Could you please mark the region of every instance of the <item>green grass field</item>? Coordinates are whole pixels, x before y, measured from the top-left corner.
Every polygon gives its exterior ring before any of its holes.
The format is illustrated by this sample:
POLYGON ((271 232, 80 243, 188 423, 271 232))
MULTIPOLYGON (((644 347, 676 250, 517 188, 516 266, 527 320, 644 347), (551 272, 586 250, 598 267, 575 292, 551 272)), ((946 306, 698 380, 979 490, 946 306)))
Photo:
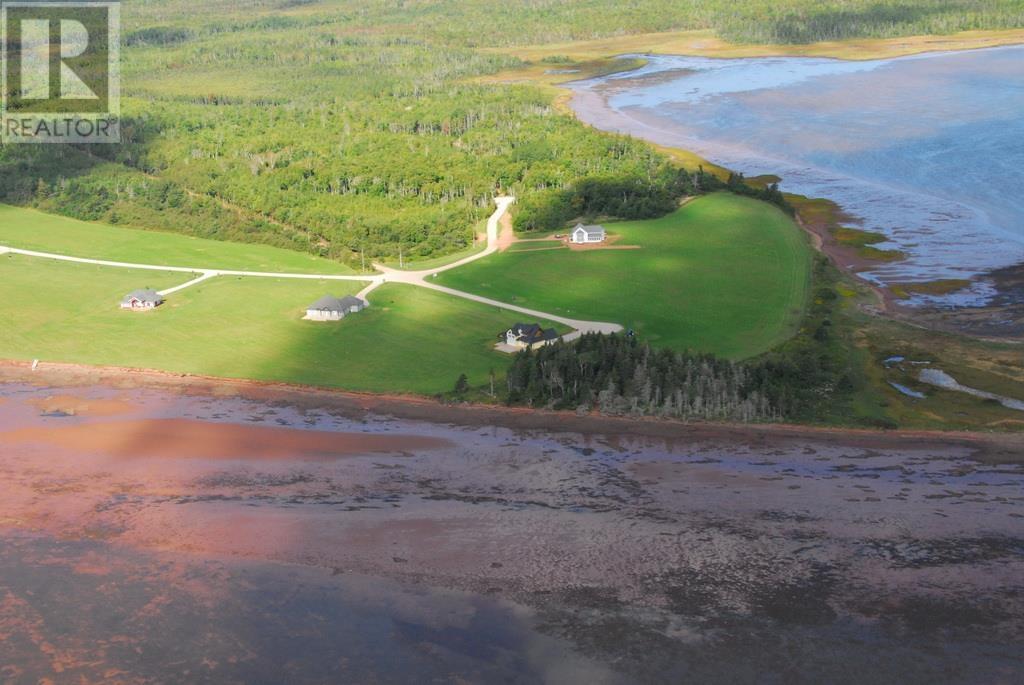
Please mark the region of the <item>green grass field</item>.
POLYGON ((352 390, 430 394, 451 390, 459 373, 466 373, 474 385, 485 385, 492 367, 501 378, 510 358, 491 349, 498 334, 521 317, 487 306, 409 286, 393 284, 379 288, 370 297, 372 308, 337 323, 315 323, 301 320, 306 305, 327 292, 337 295, 356 293, 361 284, 262 278, 219 277, 172 295, 164 306, 147 313, 119 311, 117 304, 123 294, 139 286, 165 288, 183 281, 181 275, 64 263, 12 255, 0 256, 0 358, 151 368, 177 372, 338 387, 352 390))
POLYGON ((632 329, 655 346, 706 351, 732 358, 745 358, 765 351, 793 334, 807 299, 811 250, 802 231, 782 212, 767 204, 732 195, 718 194, 696 199, 673 214, 656 220, 607 224, 610 233, 622 235, 617 245, 639 245, 642 249, 577 251, 566 249, 505 252, 446 273, 437 280, 444 285, 575 318, 616 322, 632 329))
POLYGON ((158 265, 257 271, 334 274, 354 273, 348 266, 311 255, 270 246, 235 243, 197 238, 179 234, 142 230, 91 222, 86 222, 24 208, 0 204, 0 245, 24 249, 49 252, 87 258, 158 265))
MULTIPOLYGON (((521 316, 413 286, 389 284, 371 294, 371 309, 334 324, 301 321, 305 306, 325 293, 353 294, 362 283, 219 277, 172 295, 163 307, 148 313, 122 312, 117 305, 121 295, 137 287, 169 288, 188 279, 180 274, 110 268, 7 255, 0 257, 0 357, 162 369, 167 371, 339 387, 354 390, 431 394, 450 390, 459 374, 466 373, 474 386, 486 384, 491 368, 502 377, 509 358, 491 349, 497 335, 521 316)), ((787 337, 796 323, 805 298, 809 252, 801 233, 784 214, 764 204, 726 194, 699 199, 661 220, 610 224, 622 244, 640 245, 642 249, 576 252, 565 249, 500 254, 440 276, 443 283, 515 303, 580 318, 621 322, 657 345, 707 350, 734 357, 753 355, 787 337)), ((338 265, 287 251, 85 223, 25 210, 0 206, 0 234, 5 243, 28 248, 120 260, 269 270, 338 265)))

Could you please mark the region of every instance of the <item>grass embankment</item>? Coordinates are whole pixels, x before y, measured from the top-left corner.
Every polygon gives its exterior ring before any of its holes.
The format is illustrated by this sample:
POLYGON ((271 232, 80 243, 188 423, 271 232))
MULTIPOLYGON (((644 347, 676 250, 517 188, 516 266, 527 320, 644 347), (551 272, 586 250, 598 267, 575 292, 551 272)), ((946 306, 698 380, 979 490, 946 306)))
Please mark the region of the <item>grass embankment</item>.
POLYGON ((352 390, 430 394, 451 390, 458 375, 465 372, 473 385, 485 385, 492 367, 501 378, 509 357, 491 349, 498 334, 521 317, 498 309, 409 286, 387 285, 372 293, 372 308, 334 324, 302 321, 305 306, 327 292, 338 295, 355 293, 362 284, 263 278, 219 277, 172 295, 166 304, 152 312, 127 312, 117 309, 122 294, 141 286, 164 288, 183 282, 183 275, 65 263, 13 255, 0 256, 0 357, 156 369, 175 372, 336 387, 352 390))
POLYGON ((350 274, 355 272, 343 264, 304 253, 263 245, 237 243, 205 239, 178 234, 127 228, 95 222, 85 222, 28 208, 0 205, 0 245, 85 258, 155 265, 254 271, 335 274, 350 274))
POLYGON ((810 198, 800 195, 786 194, 786 200, 794 207, 803 223, 832 245, 826 245, 824 251, 834 255, 838 264, 849 264, 859 262, 890 262, 899 261, 906 258, 906 254, 899 250, 879 248, 875 246, 890 240, 883 234, 852 227, 847 224, 854 220, 848 215, 833 201, 822 198, 810 198))
POLYGON ((609 232, 620 235, 618 245, 638 245, 641 249, 508 251, 440 275, 438 281, 444 285, 568 317, 615 322, 633 329, 653 346, 704 351, 732 358, 744 358, 763 352, 789 337, 798 325, 807 297, 811 251, 804 235, 784 213, 767 204, 723 193, 696 199, 674 213, 661 219, 608 224, 609 232))

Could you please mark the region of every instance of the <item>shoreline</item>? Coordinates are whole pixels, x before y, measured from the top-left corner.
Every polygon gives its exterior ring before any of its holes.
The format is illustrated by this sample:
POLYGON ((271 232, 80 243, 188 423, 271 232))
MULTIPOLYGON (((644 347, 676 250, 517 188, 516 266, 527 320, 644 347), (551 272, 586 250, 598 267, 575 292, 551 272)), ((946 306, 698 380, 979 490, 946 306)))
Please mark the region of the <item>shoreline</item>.
MULTIPOLYGON (((1024 342, 1024 263, 989 269, 970 278, 969 284, 991 284, 995 293, 987 305, 973 307, 930 304, 914 307, 904 304, 895 290, 900 283, 878 284, 860 274, 890 262, 885 259, 877 259, 860 253, 858 247, 843 244, 835 235, 835 230, 859 223, 837 202, 829 198, 786 193, 796 211, 795 221, 808 235, 815 250, 829 259, 840 271, 871 291, 879 305, 874 313, 911 325, 969 336, 981 340, 996 342, 1024 342)), ((609 105, 610 93, 570 88, 571 81, 558 86, 566 91, 565 103, 572 115, 583 124, 608 133, 632 136, 667 154, 678 163, 690 167, 696 162, 714 173, 723 167, 705 159, 698 153, 675 145, 659 137, 669 134, 650 120, 620 112, 609 105)), ((937 281, 920 285, 942 287, 945 282, 937 281)))
POLYGON ((972 451, 971 459, 986 463, 1019 463, 1024 460, 1024 433, 951 432, 922 430, 883 430, 776 423, 768 424, 689 423, 649 417, 618 417, 499 405, 445 404, 429 398, 411 395, 359 393, 320 387, 174 373, 151 370, 44 362, 33 371, 31 362, 0 360, 0 383, 15 383, 64 389, 97 384, 120 389, 150 388, 197 396, 232 397, 257 401, 283 403, 301 409, 326 409, 355 419, 372 413, 403 420, 471 427, 493 426, 514 430, 648 438, 672 441, 727 443, 774 447, 808 442, 878 450, 963 448, 972 451))
MULTIPOLYGON (((351 681, 351 668, 305 676, 306 653, 379 663, 381 654, 423 653, 452 673, 444 654, 480 655, 487 664, 537 649, 537 638, 563 648, 543 651, 562 669, 546 681, 572 683, 566 655, 582 655, 622 676, 606 681, 585 673, 578 683, 662 682, 666 673, 686 673, 705 683, 745 682, 752 657, 762 673, 811 680, 841 680, 851 664, 874 680, 929 682, 969 659, 973 674, 1024 670, 1019 647, 1024 636, 1024 598, 1015 590, 1023 569, 1024 461, 983 463, 960 440, 908 438, 885 450, 893 435, 784 440, 773 428, 747 427, 739 438, 717 426, 669 427, 677 440, 606 436, 623 423, 590 418, 595 431, 582 434, 572 416, 523 415, 555 426, 551 432, 421 423, 378 414, 342 415, 337 407, 367 406, 369 399, 305 390, 287 396, 282 388, 248 388, 265 399, 248 400, 231 391, 243 385, 199 379, 214 396, 148 389, 122 374, 119 387, 96 386, 91 369, 80 388, 0 384, 0 469, 6 477, 0 504, 0 557, 9 599, 1 624, 17 639, 0 641, 0 660, 28 673, 103 682, 110 672, 207 674, 214 681, 248 680, 259 670, 313 681, 351 681), (351 444, 354 438, 388 441, 372 452, 351 444), (198 620, 215 628, 214 636, 188 629, 198 620), (399 444, 433 439, 437 450, 399 444), (56 585, 73 600, 52 602, 56 585)), ((44 367, 35 373, 59 378, 70 370, 44 367)))
MULTIPOLYGON (((895 296, 888 290, 862 277, 858 274, 877 262, 859 255, 855 249, 840 244, 835 238, 831 230, 833 226, 839 226, 844 219, 852 219, 839 204, 829 198, 814 198, 791 193, 785 193, 797 211, 795 222, 808 236, 814 250, 829 258, 842 272, 855 278, 857 282, 869 288, 877 297, 885 313, 895 313, 897 305, 895 296), (808 210, 811 204, 820 204, 823 211, 813 218, 808 210)), ((634 136, 663 150, 680 152, 687 156, 700 156, 697 153, 646 137, 637 130, 642 127, 657 130, 651 123, 622 114, 608 105, 609 94, 589 90, 571 90, 572 96, 569 100, 570 108, 577 120, 588 126, 598 128, 594 122, 599 119, 605 122, 615 122, 610 128, 602 127, 598 130, 619 134, 634 136)), ((715 162, 708 162, 714 167, 719 168, 715 162)))

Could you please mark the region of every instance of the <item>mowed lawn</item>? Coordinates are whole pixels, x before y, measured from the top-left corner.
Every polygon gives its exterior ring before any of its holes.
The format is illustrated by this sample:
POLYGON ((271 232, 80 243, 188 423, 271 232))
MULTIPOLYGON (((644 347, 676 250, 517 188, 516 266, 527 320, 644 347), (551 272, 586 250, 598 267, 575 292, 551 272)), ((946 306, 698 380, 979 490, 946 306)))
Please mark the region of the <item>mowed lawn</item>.
MULTIPOLYGON (((747 198, 721 193, 698 198, 671 215, 656 220, 607 223, 608 232, 621 235, 616 245, 639 245, 640 249, 574 251, 567 249, 503 252, 440 275, 437 281, 447 286, 573 318, 615 322, 632 329, 654 346, 710 352, 729 358, 744 358, 760 354, 788 338, 796 330, 807 299, 812 252, 804 234, 789 217, 773 206, 747 198)), ((543 247, 544 243, 531 243, 520 247, 543 247)))
POLYGON ((236 270, 325 274, 351 274, 353 270, 340 263, 303 253, 269 246, 218 241, 165 232, 151 231, 77 220, 32 209, 0 204, 0 245, 17 248, 94 259, 154 265, 236 270))
POLYGON ((473 384, 486 384, 491 368, 502 378, 511 358, 492 349, 498 334, 522 317, 487 306, 406 285, 388 284, 370 294, 371 308, 335 324, 302 321, 305 306, 326 293, 341 295, 355 293, 362 284, 265 278, 219 277, 171 295, 166 304, 152 312, 126 312, 117 307, 122 295, 137 287, 167 288, 183 281, 182 275, 65 263, 13 255, 0 256, 0 358, 122 366, 178 372, 337 387, 351 390, 429 394, 451 390, 460 373, 466 373, 473 384))

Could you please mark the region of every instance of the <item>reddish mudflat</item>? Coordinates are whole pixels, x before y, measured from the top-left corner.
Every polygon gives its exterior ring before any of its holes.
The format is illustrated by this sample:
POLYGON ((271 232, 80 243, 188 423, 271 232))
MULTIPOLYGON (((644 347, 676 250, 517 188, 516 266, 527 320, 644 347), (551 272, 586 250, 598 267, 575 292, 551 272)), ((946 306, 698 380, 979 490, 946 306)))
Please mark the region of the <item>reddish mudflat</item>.
POLYGON ((98 453, 115 458, 298 460, 327 459, 373 453, 393 453, 450 448, 454 443, 445 439, 425 436, 332 432, 208 422, 186 419, 143 419, 61 426, 29 427, 0 433, 0 445, 11 446, 29 444, 43 445, 84 452, 98 453))
POLYGON ((130 402, 118 399, 104 399, 88 398, 62 394, 34 400, 30 403, 44 413, 61 413, 73 415, 104 416, 114 416, 132 413, 135 408, 130 402))
POLYGON ((752 663, 768 680, 816 682, 895 682, 1023 682, 1024 668, 1024 476, 1019 437, 831 431, 789 427, 696 426, 488 408, 164 377, 171 387, 132 389, 133 375, 104 384, 0 385, 0 596, 0 682, 451 682, 552 682, 582 685, 677 681, 709 683, 750 682, 752 663), (115 399, 131 406, 132 414, 110 417, 43 412, 45 399, 72 397, 86 404, 115 399))

